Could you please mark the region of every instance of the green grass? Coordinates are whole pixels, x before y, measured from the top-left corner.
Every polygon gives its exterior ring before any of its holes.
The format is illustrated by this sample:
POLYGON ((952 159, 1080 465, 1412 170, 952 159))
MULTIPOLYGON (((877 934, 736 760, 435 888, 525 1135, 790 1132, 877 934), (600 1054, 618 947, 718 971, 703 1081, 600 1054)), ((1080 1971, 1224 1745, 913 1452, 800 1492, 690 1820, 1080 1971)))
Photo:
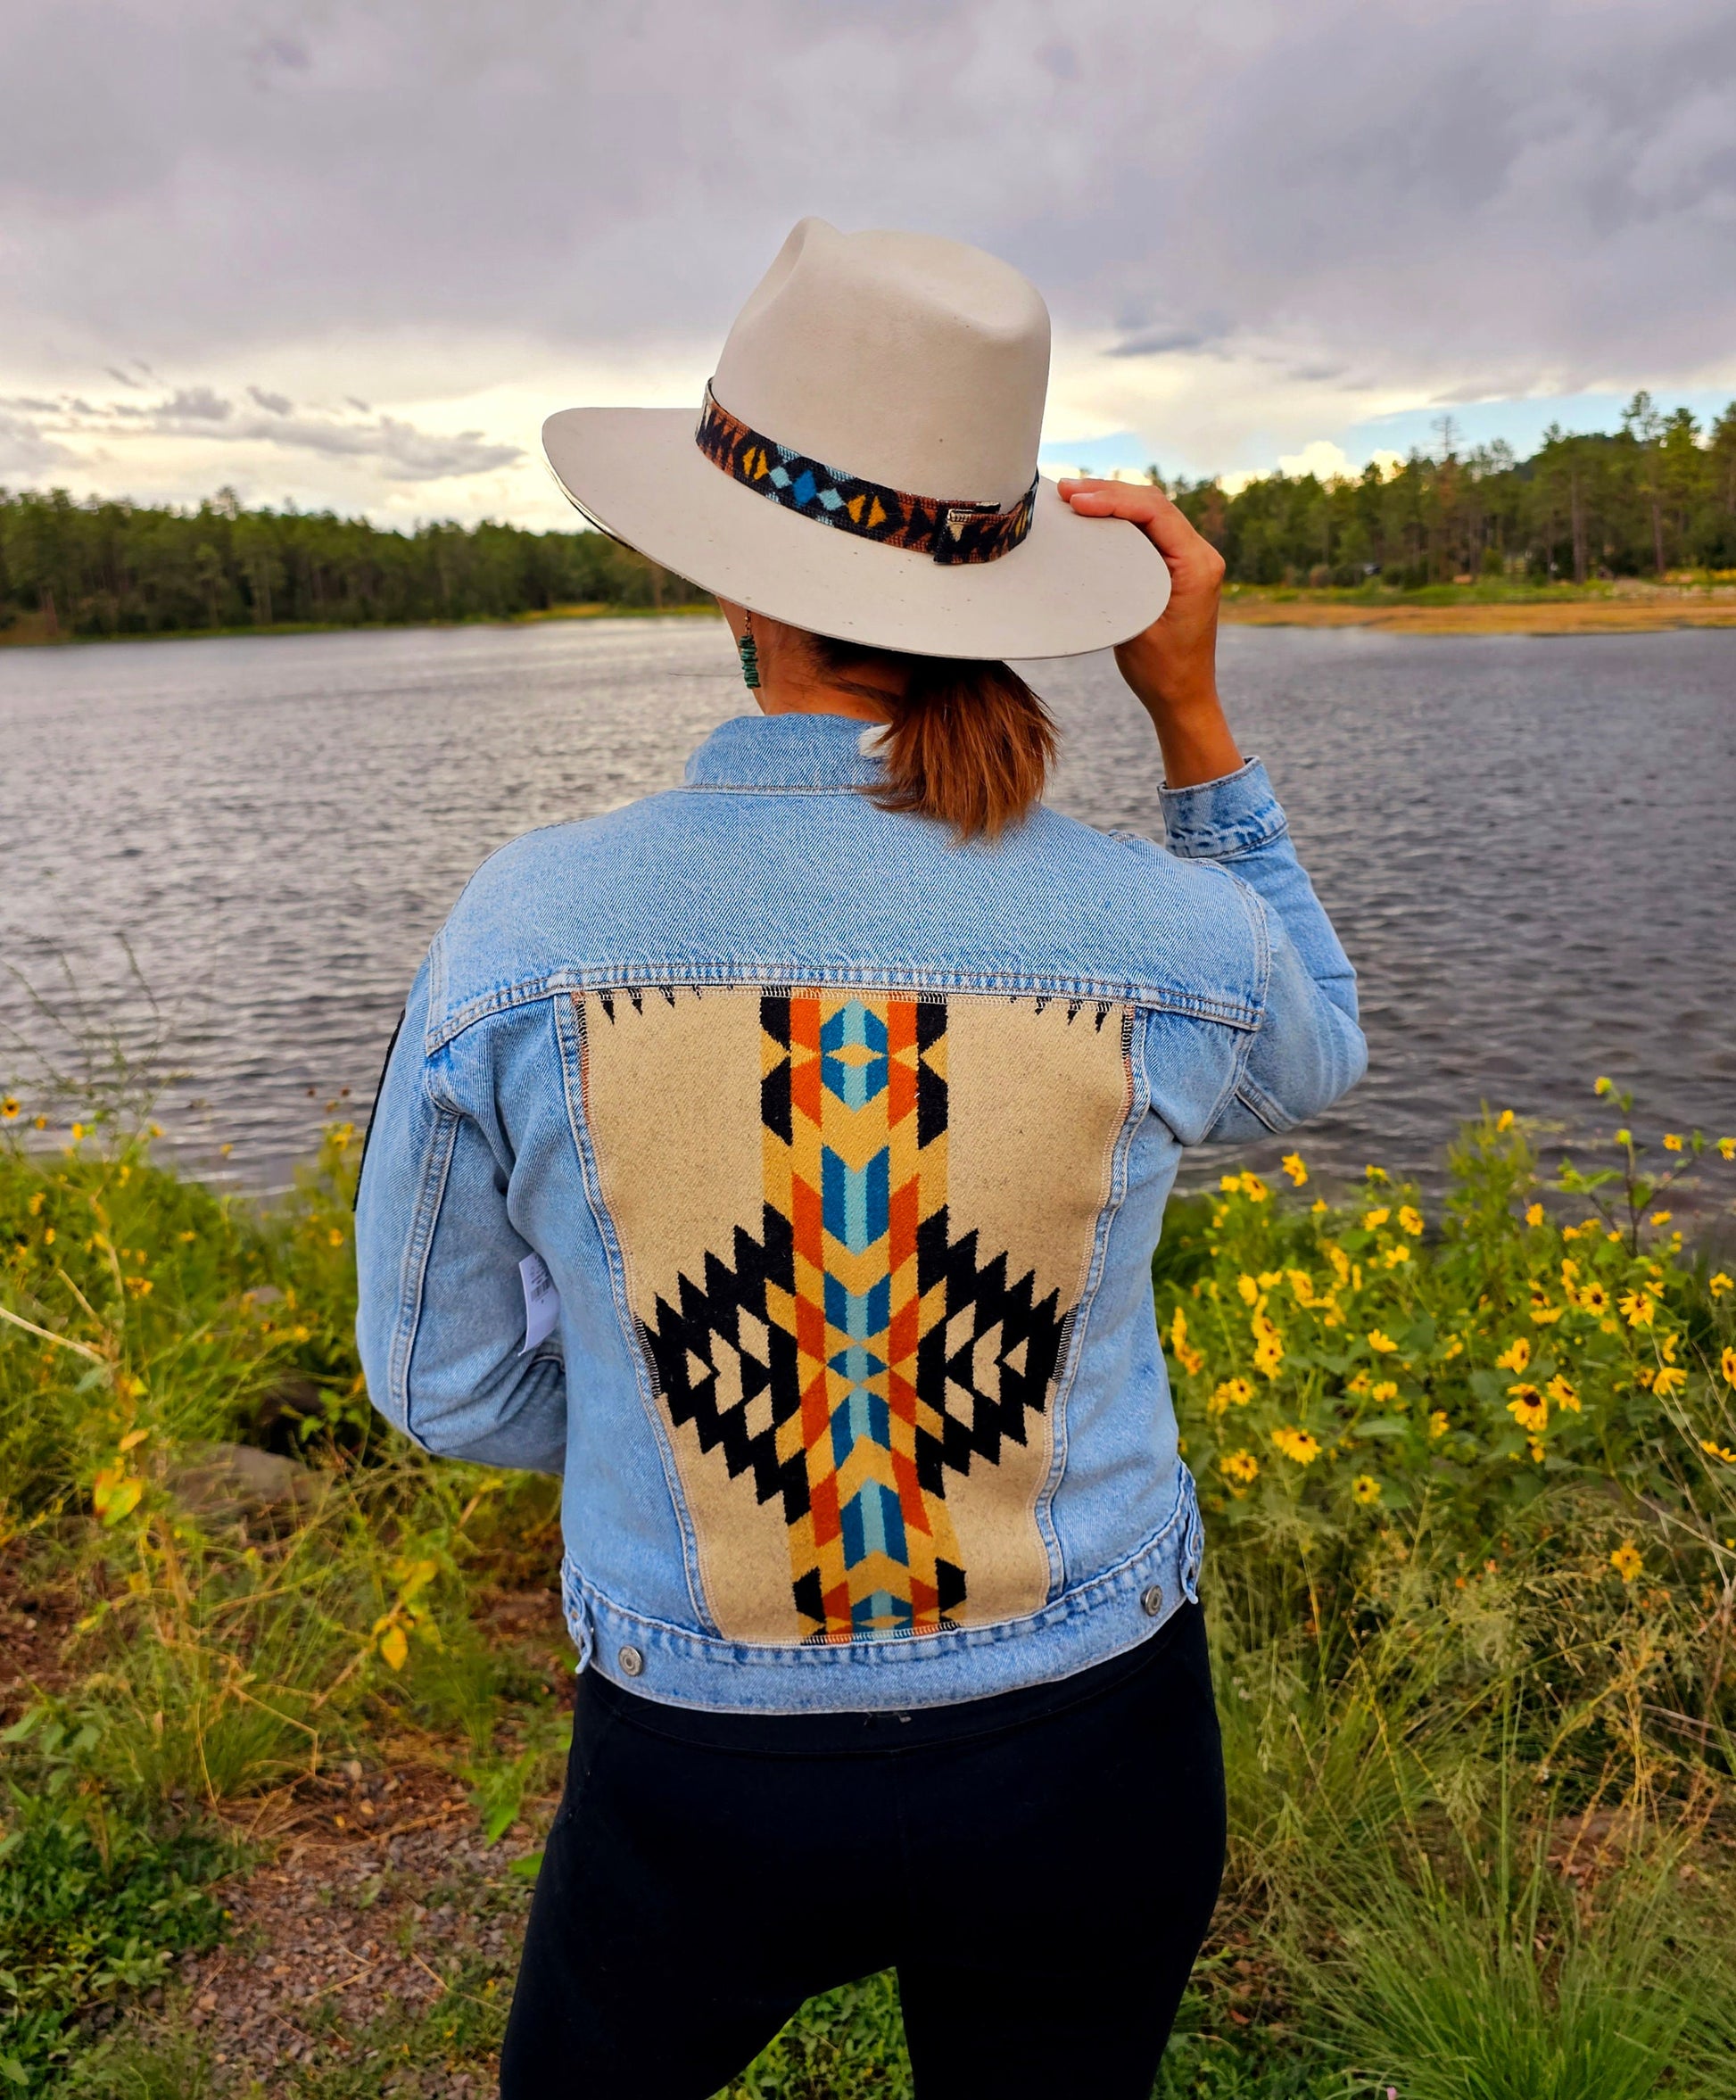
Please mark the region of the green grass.
POLYGON ((1582 584, 1521 576, 1479 576, 1467 583, 1443 582, 1404 587, 1376 577, 1358 585, 1232 583, 1223 592, 1227 600, 1276 603, 1302 602, 1400 606, 1517 605, 1601 603, 1655 588, 1669 591, 1728 589, 1732 579, 1729 572, 1694 572, 1657 579, 1644 577, 1631 579, 1625 593, 1611 580, 1595 579, 1582 584))
POLYGON ((1595 1907, 1580 1907, 1536 1850, 1528 1864, 1475 1861, 1457 1888, 1424 1873, 1406 1875, 1383 1856, 1366 1877, 1336 1889, 1327 1906, 1335 1942, 1311 1975, 1312 2000, 1351 2051, 1409 2100, 1639 2100, 1661 2090, 1715 2096, 1724 2091, 1736 2051, 1727 1958, 1722 1940, 1681 1901, 1655 1865, 1642 1865, 1595 1907))
POLYGON ((658 618, 699 615, 716 616, 715 603, 709 600, 658 606, 600 601, 563 605, 512 615, 494 616, 479 614, 459 619, 421 619, 403 621, 287 622, 98 633, 48 632, 40 619, 24 618, 0 626, 0 647, 54 647, 110 642, 167 641, 266 637, 331 632, 384 632, 529 624, 572 619, 658 618))
POLYGON ((73 2052, 83 2017, 98 2006, 161 1986, 178 1953, 214 1944, 222 1933, 222 1915, 208 1884, 236 1864, 236 1849, 203 1824, 169 1814, 131 1815, 87 1781, 96 1733, 89 1725, 74 1734, 37 1707, 6 1733, 5 1834, 0 1843, 0 2086, 26 2094, 43 2089, 52 2070, 73 2052))
POLYGON ((1583 584, 1540 582, 1535 579, 1481 577, 1464 584, 1443 583, 1402 587, 1374 578, 1359 585, 1305 584, 1234 584, 1225 587, 1226 599, 1269 603, 1307 602, 1358 605, 1422 605, 1581 603, 1603 601, 1615 595, 1612 584, 1603 581, 1583 584))
POLYGON ((909 2100, 912 2086, 898 2006, 896 1980, 889 1972, 838 1988, 813 2000, 726 2092, 726 2100, 829 2100, 836 2094, 865 2100, 909 2100))
POLYGON ((216 2069, 207 2051, 190 2035, 143 2023, 84 2052, 60 2089, 79 2100, 213 2100, 218 2089, 216 2069))

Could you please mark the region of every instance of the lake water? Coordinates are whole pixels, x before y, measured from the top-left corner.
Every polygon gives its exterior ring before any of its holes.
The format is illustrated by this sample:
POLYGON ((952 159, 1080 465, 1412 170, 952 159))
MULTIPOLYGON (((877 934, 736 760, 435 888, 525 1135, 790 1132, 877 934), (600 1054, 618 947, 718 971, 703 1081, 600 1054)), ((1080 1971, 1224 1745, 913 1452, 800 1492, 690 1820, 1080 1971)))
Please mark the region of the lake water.
MULTIPOLYGON (((698 618, 0 650, 0 958, 70 1019, 69 977, 88 1021, 142 1050, 153 1028, 122 942, 161 1011, 165 1062, 182 1071, 158 1111, 181 1158, 255 1187, 278 1185, 314 1143, 328 1101, 364 1114, 385 1043, 420 954, 477 861, 517 831, 600 811, 676 781, 688 750, 746 701, 722 625, 698 618)), ((1223 639, 1223 683, 1240 739, 1269 763, 1302 852, 1360 971, 1372 1071, 1361 1087, 1302 1141, 1319 1170, 1353 1174, 1369 1159, 1434 1178, 1445 1138, 1485 1098, 1580 1134, 1608 1127, 1590 1082, 1610 1071, 1670 1127, 1736 1128, 1736 635, 1711 633, 1574 639, 1416 639, 1357 632, 1230 629, 1223 639)), ((1155 741, 1105 657, 1027 667, 1066 732, 1056 804, 1093 823, 1161 833, 1155 741)), ((38 1050, 57 1036, 9 972, 0 983, 0 1022, 38 1050)), ((0 1034, 0 1078, 24 1071, 25 1053, 0 1034)))

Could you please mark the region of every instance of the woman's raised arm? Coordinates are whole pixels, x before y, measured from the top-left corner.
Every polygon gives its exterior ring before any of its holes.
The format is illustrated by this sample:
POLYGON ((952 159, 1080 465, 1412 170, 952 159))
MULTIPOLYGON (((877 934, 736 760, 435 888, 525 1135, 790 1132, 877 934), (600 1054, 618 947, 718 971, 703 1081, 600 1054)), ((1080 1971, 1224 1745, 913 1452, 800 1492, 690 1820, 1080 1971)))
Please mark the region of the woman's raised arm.
POLYGON ((1233 1141, 1285 1129, 1319 1112, 1354 1084, 1366 1068, 1367 1049, 1359 1025, 1354 970, 1294 849, 1284 813, 1259 760, 1244 760, 1226 720, 1217 687, 1215 653, 1223 558, 1160 490, 1142 484, 1065 480, 1061 490, 1082 515, 1124 517, 1141 525, 1163 556, 1173 581, 1170 603, 1156 623, 1114 651, 1123 676, 1154 723, 1167 774, 1161 797, 1169 849, 1181 857, 1219 861, 1255 892, 1268 917, 1269 954, 1264 1016, 1244 1062, 1235 1098, 1209 1137, 1233 1141))

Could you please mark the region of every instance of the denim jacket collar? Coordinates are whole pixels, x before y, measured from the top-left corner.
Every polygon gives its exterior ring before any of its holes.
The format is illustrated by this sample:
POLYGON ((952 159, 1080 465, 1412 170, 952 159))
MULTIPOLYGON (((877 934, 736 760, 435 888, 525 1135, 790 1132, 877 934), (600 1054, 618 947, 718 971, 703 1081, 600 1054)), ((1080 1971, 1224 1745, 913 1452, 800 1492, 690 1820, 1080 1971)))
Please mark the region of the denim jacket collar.
POLYGON ((684 777, 689 788, 754 790, 855 788, 874 783, 882 776, 880 762, 872 753, 880 725, 854 718, 798 713, 734 717, 722 723, 689 758, 684 777))

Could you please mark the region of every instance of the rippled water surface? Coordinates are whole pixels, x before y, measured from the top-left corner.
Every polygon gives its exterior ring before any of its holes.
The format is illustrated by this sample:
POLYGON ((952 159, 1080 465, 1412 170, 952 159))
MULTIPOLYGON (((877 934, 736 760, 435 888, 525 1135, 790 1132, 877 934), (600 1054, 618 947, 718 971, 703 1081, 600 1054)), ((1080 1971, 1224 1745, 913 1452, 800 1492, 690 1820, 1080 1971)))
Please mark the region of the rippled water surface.
MULTIPOLYGON (((0 957, 64 1010, 63 963, 93 1015, 140 1043, 150 1030, 122 939, 162 1010, 177 1080, 161 1112, 183 1154, 259 1186, 281 1182, 343 1087, 362 1111, 419 954, 480 857, 519 831, 606 809, 677 781, 686 752, 745 699, 720 624, 673 619, 0 651, 0 957)), ((1624 1076, 1672 1124, 1736 1125, 1736 635, 1712 633, 1551 640, 1389 638, 1366 632, 1235 629, 1224 636, 1224 682, 1238 735, 1269 762, 1303 856, 1361 973, 1371 1075, 1303 1145, 1321 1168, 1356 1170, 1369 1158, 1429 1173, 1451 1128, 1484 1097, 1588 1129, 1594 1073, 1624 1076)), ((1057 803, 1088 822, 1160 832, 1155 744, 1106 657, 1029 667, 1067 732, 1057 803)), ((55 1033, 9 976, 0 988, 0 1020, 43 1048, 55 1033)))

